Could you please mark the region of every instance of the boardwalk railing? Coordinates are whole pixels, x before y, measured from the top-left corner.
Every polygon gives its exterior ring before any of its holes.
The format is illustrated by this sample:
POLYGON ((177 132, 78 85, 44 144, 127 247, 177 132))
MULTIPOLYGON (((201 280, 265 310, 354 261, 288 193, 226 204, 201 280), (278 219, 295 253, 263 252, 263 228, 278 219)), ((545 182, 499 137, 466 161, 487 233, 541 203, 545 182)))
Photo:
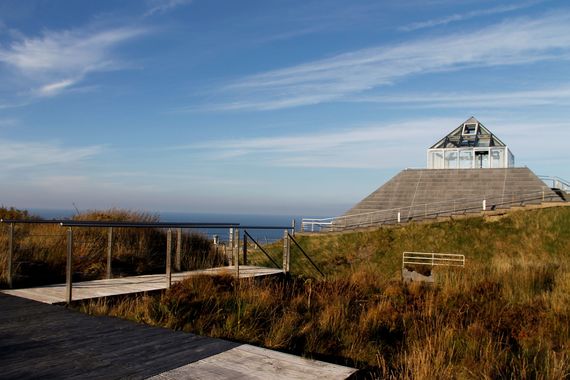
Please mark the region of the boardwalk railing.
POLYGON ((302 218, 302 231, 309 232, 330 232, 374 226, 385 224, 394 224, 443 216, 447 216, 519 206, 523 206, 527 204, 538 204, 548 201, 560 201, 561 199, 557 194, 553 193, 546 187, 542 190, 529 193, 491 194, 484 197, 475 197, 443 200, 438 202, 418 204, 404 207, 362 213, 337 217, 314 219, 316 218, 302 218))
MULTIPOLYGON (((166 288, 170 287, 172 282, 172 274, 173 228, 177 231, 176 253, 174 266, 176 270, 180 270, 181 250, 181 229, 229 229, 230 233, 229 253, 230 263, 235 266, 237 276, 239 279, 239 268, 240 264, 239 255, 240 251, 239 236, 239 227, 243 228, 244 234, 244 264, 247 264, 247 236, 259 245, 246 230, 276 229, 283 230, 286 237, 290 236, 289 231, 295 227, 289 226, 242 226, 238 223, 196 223, 130 222, 80 221, 70 220, 47 220, 31 219, 27 220, 13 219, 0 219, 0 223, 9 225, 8 240, 7 275, 9 288, 13 288, 14 268, 14 262, 16 243, 14 231, 16 225, 21 224, 27 225, 38 224, 47 224, 58 225, 66 229, 65 237, 67 241, 66 248, 66 301, 69 305, 73 299, 73 272, 74 230, 80 228, 108 228, 107 243, 106 278, 112 278, 112 262, 114 229, 121 228, 148 229, 157 229, 166 230, 166 247, 165 274, 166 288)), ((284 263, 289 261, 289 250, 284 251, 284 263)), ((264 252, 277 267, 277 263, 265 252, 264 252)), ((283 266, 283 270, 288 272, 288 267, 283 266)))
POLYGON ((570 192, 570 181, 568 181, 556 176, 549 176, 539 175, 538 177, 550 187, 554 189, 558 189, 566 192, 570 192))
POLYGON ((429 253, 421 252, 403 252, 402 259, 402 269, 404 269, 406 265, 418 265, 439 266, 454 266, 465 267, 465 256, 460 254, 429 253))

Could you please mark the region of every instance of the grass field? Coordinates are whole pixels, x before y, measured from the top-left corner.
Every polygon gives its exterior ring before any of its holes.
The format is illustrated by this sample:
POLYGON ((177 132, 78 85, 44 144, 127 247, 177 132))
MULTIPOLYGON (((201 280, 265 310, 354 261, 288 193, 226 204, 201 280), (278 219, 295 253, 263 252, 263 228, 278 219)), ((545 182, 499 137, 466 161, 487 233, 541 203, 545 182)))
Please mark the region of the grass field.
MULTIPOLYGON (((509 212, 505 217, 478 217, 427 224, 415 224, 353 233, 296 236, 300 243, 327 276, 322 279, 295 247, 291 250, 292 274, 289 278, 239 282, 230 277, 197 277, 179 283, 163 294, 117 298, 84 303, 79 306, 84 312, 118 316, 140 322, 253 344, 360 368, 364 378, 473 378, 562 379, 570 376, 570 206, 509 212), (465 268, 435 270, 436 283, 432 285, 415 283, 407 285, 400 281, 401 255, 403 251, 419 251, 465 254, 467 261, 465 268)), ((58 262, 56 253, 52 256, 30 248, 28 256, 58 262)), ((281 244, 265 247, 279 263, 281 244)), ((152 250, 146 250, 138 262, 152 263, 152 250)), ((252 261, 262 263, 266 260, 252 249, 249 254, 252 261)), ((164 240, 160 234, 153 239, 164 240)), ((150 240, 145 247, 155 244, 150 240)))
MULTIPOLYGON (((373 378, 469 378, 563 379, 570 375, 570 207, 551 208, 512 212, 501 218, 487 219, 480 217, 430 224, 411 224, 396 228, 383 228, 373 231, 297 237, 301 244, 326 274, 326 278, 320 278, 298 251, 292 250, 292 275, 289 279, 237 282, 232 278, 193 278, 178 284, 162 295, 126 298, 86 303, 80 307, 88 313, 114 315, 150 324, 249 343, 361 368, 363 376, 373 378), (402 251, 448 252, 466 254, 466 268, 436 271, 435 285, 403 284, 399 281, 402 251)), ((279 255, 280 246, 267 247, 274 256, 279 255)))

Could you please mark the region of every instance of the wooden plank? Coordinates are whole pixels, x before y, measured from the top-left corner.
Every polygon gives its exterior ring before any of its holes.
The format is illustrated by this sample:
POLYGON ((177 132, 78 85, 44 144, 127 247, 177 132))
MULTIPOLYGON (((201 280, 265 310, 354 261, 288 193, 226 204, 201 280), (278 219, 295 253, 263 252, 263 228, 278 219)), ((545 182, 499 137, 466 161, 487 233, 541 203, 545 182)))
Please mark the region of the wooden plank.
POLYGON ((117 318, 89 316, 60 306, 50 305, 11 296, 0 294, 0 366, 2 379, 44 378, 135 379, 153 378, 158 379, 189 378, 252 378, 265 379, 296 378, 300 379, 317 378, 344 378, 354 373, 355 369, 305 359, 291 355, 255 347, 142 324, 138 324, 117 318))
POLYGON ((198 379, 257 379, 261 380, 270 379, 328 379, 346 379, 356 372, 356 369, 328 363, 307 359, 284 353, 253 346, 246 344, 173 370, 163 373, 151 378, 153 380, 198 379))
MULTIPOLYGON (((145 275, 80 282, 73 283, 73 301, 92 299, 126 294, 130 294, 161 290, 168 288, 165 278, 165 274, 156 274, 152 275, 145 275)), ((2 293, 50 304, 66 303, 66 289, 65 284, 56 284, 32 288, 3 290, 2 293)), ((236 271, 232 265, 227 267, 221 267, 177 273, 172 273, 172 282, 177 282, 189 277, 201 275, 235 275, 236 271)), ((248 278, 277 275, 283 274, 281 270, 277 269, 252 266, 240 266, 240 278, 248 278)))
POLYGON ((219 353, 237 346, 239 344, 140 324, 115 318, 90 316, 69 310, 59 306, 54 306, 0 294, 0 307, 3 317, 18 310, 37 310, 31 315, 19 314, 18 318, 6 318, 2 320, 0 338, 0 367, 2 371, 1 378, 6 379, 39 378, 146 378, 219 353))

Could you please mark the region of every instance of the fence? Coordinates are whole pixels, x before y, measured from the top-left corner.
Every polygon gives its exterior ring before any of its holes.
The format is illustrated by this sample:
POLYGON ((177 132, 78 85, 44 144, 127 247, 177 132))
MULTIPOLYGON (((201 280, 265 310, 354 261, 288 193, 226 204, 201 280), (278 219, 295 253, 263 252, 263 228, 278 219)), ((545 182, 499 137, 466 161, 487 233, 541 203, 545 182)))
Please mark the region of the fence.
POLYGON ((513 193, 509 194, 493 194, 482 197, 478 197, 444 200, 432 203, 426 203, 404 207, 369 212, 330 218, 312 219, 303 217, 301 227, 303 232, 330 232, 388 224, 394 224, 416 220, 491 210, 502 208, 508 208, 518 205, 524 206, 525 204, 534 203, 538 204, 547 201, 560 201, 560 196, 545 190, 522 194, 513 193))
POLYGON ((561 190, 565 192, 570 192, 570 181, 568 181, 556 176, 547 176, 539 175, 538 177, 550 187, 550 188, 557 189, 561 190))
POLYGON ((418 265, 439 266, 456 266, 465 267, 465 256, 460 254, 427 253, 421 252, 403 252, 402 257, 402 269, 404 269, 406 265, 418 265))
MULTIPOLYGON (((113 245, 116 229, 122 228, 166 230, 165 275, 166 286, 170 287, 172 279, 173 230, 176 230, 176 251, 174 259, 174 270, 180 270, 182 229, 197 229, 201 228, 216 229, 229 229, 230 233, 229 246, 229 252, 230 263, 234 264, 238 278, 240 262, 239 257, 240 250, 239 237, 240 223, 171 223, 119 222, 83 221, 61 220, 0 220, 0 222, 8 226, 7 278, 9 287, 13 288, 15 250, 17 243, 14 232, 17 225, 50 224, 65 228, 65 234, 60 234, 56 236, 65 236, 66 242, 65 246, 66 260, 65 272, 66 282, 66 300, 69 304, 72 300, 74 264, 73 263, 74 241, 74 230, 81 228, 107 228, 106 257, 106 275, 108 279, 112 278, 112 269, 113 245)), ((261 247, 246 230, 275 229, 284 230, 284 243, 283 266, 284 273, 289 270, 289 236, 289 230, 293 230, 295 226, 243 226, 244 236, 244 264, 247 264, 247 245, 248 237, 261 247)), ((263 253, 278 267, 277 263, 265 252, 263 253)))

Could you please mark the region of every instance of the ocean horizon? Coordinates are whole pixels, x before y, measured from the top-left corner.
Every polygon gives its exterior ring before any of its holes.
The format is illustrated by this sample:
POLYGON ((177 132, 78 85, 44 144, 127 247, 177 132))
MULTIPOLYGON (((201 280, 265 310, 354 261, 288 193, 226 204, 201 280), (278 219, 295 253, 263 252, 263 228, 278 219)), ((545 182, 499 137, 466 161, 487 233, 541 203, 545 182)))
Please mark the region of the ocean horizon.
MULTIPOLYGON (((261 214, 207 213, 179 212, 165 211, 148 211, 149 214, 159 216, 161 222, 215 223, 239 224, 243 226, 258 227, 291 227, 294 219, 296 230, 300 230, 302 217, 297 215, 261 214)), ((27 210, 33 215, 45 219, 68 219, 77 214, 77 210, 63 209, 51 209, 31 208, 27 210)), ((252 229, 247 232, 261 243, 268 243, 283 238, 283 230, 275 229, 252 229)), ((193 231, 205 234, 212 238, 216 234, 222 242, 227 242, 229 238, 229 229, 211 228, 193 229, 193 231)))

